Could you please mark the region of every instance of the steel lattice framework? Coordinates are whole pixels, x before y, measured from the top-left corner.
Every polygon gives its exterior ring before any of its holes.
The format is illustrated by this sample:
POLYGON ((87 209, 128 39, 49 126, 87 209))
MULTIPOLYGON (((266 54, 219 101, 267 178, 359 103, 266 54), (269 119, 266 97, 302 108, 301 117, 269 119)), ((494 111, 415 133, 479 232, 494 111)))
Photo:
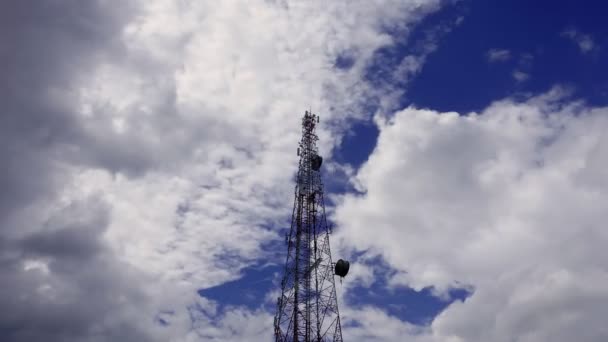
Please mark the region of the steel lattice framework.
POLYGON ((274 322, 276 342, 315 341, 343 341, 335 287, 334 270, 330 250, 329 237, 330 231, 326 220, 323 187, 319 171, 322 160, 318 153, 316 143, 318 139, 315 129, 320 117, 307 111, 302 120, 302 137, 298 151, 300 157, 295 190, 295 197, 290 232, 286 237, 287 255, 284 274, 281 284, 282 293, 277 302, 277 311, 274 322))

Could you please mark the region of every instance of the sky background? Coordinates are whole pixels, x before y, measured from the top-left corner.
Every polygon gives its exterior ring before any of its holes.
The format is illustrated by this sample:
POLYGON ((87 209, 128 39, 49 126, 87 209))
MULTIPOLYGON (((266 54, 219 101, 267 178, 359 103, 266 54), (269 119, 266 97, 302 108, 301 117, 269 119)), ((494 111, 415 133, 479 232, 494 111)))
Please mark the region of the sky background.
POLYGON ((607 341, 605 318, 608 306, 608 174, 608 41, 604 1, 445 0, 327 1, 248 1, 105 0, 7 1, 0 3, 0 159, 0 307, 0 334, 5 341, 272 341, 272 324, 285 254, 284 235, 290 221, 301 117, 308 108, 321 116, 319 133, 329 217, 334 228, 331 240, 333 257, 351 260, 351 273, 337 286, 344 341, 484 342, 607 341))

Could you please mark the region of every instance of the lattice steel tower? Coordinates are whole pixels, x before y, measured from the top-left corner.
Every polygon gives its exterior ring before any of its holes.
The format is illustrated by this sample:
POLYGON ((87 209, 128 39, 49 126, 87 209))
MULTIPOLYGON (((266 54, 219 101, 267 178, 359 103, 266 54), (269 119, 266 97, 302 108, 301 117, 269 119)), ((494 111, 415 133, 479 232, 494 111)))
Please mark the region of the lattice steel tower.
POLYGON ((302 138, 298 147, 299 167, 296 179, 295 196, 290 232, 286 237, 287 250, 288 250, 283 278, 281 284, 282 293, 277 302, 277 311, 274 322, 275 334, 275 341, 280 342, 313 341, 343 341, 335 285, 334 273, 343 276, 348 272, 348 262, 340 260, 337 264, 332 263, 329 240, 330 231, 326 219, 324 202, 323 185, 320 175, 322 160, 318 153, 316 142, 318 138, 315 132, 316 125, 319 121, 319 117, 307 111, 302 120, 302 138))

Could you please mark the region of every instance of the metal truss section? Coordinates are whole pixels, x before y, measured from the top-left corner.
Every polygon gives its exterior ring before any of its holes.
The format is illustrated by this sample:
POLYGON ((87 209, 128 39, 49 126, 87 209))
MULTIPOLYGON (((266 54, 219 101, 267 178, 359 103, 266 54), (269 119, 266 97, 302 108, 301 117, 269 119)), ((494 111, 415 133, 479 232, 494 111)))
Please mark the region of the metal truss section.
POLYGON ((296 179, 295 195, 290 232, 286 237, 287 253, 284 273, 281 285, 281 294, 277 301, 277 311, 274 322, 275 342, 319 341, 343 341, 335 286, 334 271, 331 255, 329 239, 330 232, 326 218, 323 187, 320 172, 322 157, 318 154, 316 128, 320 117, 307 111, 302 120, 302 138, 298 147, 299 167, 296 179))

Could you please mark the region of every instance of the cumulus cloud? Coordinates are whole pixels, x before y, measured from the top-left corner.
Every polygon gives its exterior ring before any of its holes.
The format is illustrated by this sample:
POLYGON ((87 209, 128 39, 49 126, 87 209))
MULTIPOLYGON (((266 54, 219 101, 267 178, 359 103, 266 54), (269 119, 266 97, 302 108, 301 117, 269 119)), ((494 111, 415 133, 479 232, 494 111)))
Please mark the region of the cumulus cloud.
MULTIPOLYGON (((391 285, 407 285, 418 289, 430 286, 441 292, 453 287, 470 287, 474 292, 464 303, 455 302, 434 320, 427 330, 415 336, 422 341, 570 341, 574 339, 586 341, 604 341, 608 335, 602 313, 608 301, 608 269, 605 262, 608 237, 603 226, 608 218, 608 183, 603 175, 607 164, 608 141, 604 133, 608 126, 608 108, 591 108, 569 98, 566 91, 557 87, 550 92, 520 102, 510 99, 495 102, 482 112, 463 115, 412 108, 407 108, 390 117, 376 117, 380 135, 375 150, 352 180, 363 194, 343 196, 335 213, 342 248, 384 258, 396 271, 391 285)), ((382 340, 396 340, 407 327, 404 323, 395 327, 393 336, 382 340)))
POLYGON ((561 32, 561 36, 566 38, 570 40, 577 45, 582 53, 585 54, 589 53, 596 48, 596 44, 591 36, 583 33, 576 29, 571 28, 561 32))
POLYGON ((509 50, 505 49, 491 49, 486 52, 486 57, 488 61, 488 62, 492 63, 497 62, 503 62, 507 61, 511 59, 511 53, 509 50))
MULTIPOLYGON (((262 313, 243 310, 224 313, 195 293, 198 288, 212 286, 239 277, 240 269, 275 252, 263 250, 264 244, 277 238, 277 228, 289 217, 292 191, 291 176, 297 162, 294 147, 299 137, 299 119, 304 109, 322 110, 321 151, 328 154, 352 118, 365 118, 367 102, 383 96, 362 77, 376 50, 394 43, 386 28, 405 31, 440 5, 440 0, 390 1, 385 3, 256 1, 245 7, 236 2, 164 1, 122 1, 121 6, 103 1, 35 3, 8 1, 0 5, 2 48, 0 58, 3 94, 0 155, 6 161, 0 179, 4 191, 0 198, 0 266, 3 274, 0 301, 6 309, 0 315, 0 328, 6 341, 50 341, 243 340, 242 333, 266 339, 271 330, 256 330, 262 320, 270 326, 273 321, 262 313), (347 71, 334 68, 336 59, 347 50, 353 61, 347 71)), ((418 71, 422 63, 413 56, 401 64, 404 74, 418 71)))

